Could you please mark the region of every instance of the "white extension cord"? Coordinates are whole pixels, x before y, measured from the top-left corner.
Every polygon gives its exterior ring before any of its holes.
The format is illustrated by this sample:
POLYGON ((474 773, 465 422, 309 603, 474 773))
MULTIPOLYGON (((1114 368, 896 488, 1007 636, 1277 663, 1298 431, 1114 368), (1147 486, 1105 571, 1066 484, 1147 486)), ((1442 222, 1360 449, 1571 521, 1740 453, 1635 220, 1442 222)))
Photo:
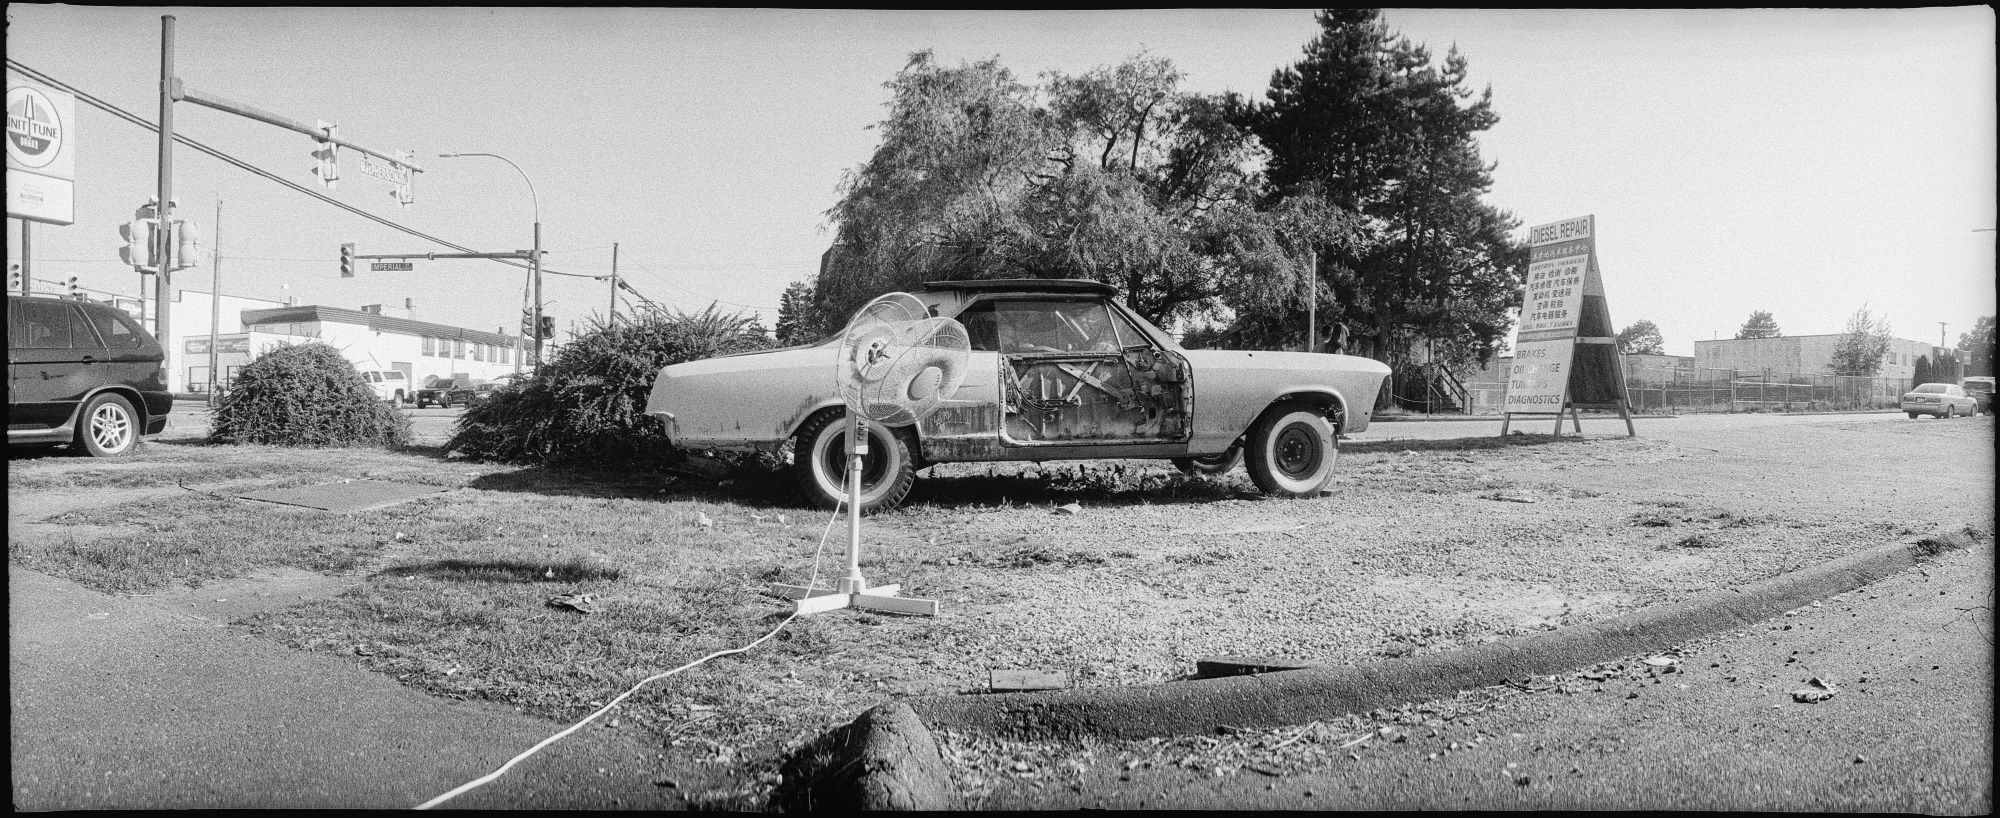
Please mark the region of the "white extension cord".
MULTIPOLYGON (((687 664, 644 679, 597 710, 572 726, 547 738, 511 759, 492 772, 431 799, 417 806, 416 810, 427 810, 471 790, 496 780, 516 764, 587 725, 648 684, 704 663, 717 657, 746 652, 776 635, 782 628, 799 615, 796 607, 794 612, 776 625, 770 632, 743 647, 717 651, 687 664)), ((808 587, 815 586, 825 545, 835 524, 839 519, 844 497, 836 505, 816 552, 808 587)))

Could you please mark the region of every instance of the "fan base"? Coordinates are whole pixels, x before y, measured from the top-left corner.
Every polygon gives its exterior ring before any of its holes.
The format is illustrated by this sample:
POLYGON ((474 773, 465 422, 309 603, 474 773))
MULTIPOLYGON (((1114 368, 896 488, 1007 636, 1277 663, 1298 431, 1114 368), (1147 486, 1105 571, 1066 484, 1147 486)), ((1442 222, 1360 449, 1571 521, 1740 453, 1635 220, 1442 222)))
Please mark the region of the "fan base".
POLYGON ((939 614, 939 603, 933 600, 897 596, 901 586, 894 584, 862 588, 854 593, 834 589, 773 583, 768 587, 771 594, 796 601, 798 615, 804 616, 851 607, 914 615, 935 616, 939 614))

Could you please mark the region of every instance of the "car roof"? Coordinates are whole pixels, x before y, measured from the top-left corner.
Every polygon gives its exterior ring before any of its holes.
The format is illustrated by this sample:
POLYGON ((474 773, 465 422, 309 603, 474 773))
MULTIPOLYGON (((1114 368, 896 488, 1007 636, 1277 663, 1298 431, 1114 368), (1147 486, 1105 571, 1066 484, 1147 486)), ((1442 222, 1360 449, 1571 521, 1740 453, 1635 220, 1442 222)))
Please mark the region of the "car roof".
POLYGON ((1080 293, 1108 295, 1115 295, 1118 291, 1109 285, 1096 281, 1081 279, 986 279, 982 280, 943 281, 924 282, 924 290, 995 292, 1080 293))

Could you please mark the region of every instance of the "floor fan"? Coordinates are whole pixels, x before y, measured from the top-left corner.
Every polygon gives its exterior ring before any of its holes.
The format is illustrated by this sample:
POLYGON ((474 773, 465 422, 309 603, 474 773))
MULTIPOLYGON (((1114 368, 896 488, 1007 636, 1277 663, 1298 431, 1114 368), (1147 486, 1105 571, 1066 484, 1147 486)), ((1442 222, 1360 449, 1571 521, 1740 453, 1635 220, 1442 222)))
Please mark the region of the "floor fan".
POLYGON ((932 317, 927 307, 912 295, 897 292, 876 299, 857 312, 843 330, 835 383, 845 404, 848 417, 846 485, 849 535, 845 574, 833 589, 773 583, 771 593, 795 600, 800 615, 851 607, 921 615, 937 615, 937 601, 899 596, 899 585, 870 586, 860 572, 860 509, 864 463, 868 452, 869 424, 896 426, 914 424, 935 409, 962 384, 970 344, 964 327, 952 319, 932 317))

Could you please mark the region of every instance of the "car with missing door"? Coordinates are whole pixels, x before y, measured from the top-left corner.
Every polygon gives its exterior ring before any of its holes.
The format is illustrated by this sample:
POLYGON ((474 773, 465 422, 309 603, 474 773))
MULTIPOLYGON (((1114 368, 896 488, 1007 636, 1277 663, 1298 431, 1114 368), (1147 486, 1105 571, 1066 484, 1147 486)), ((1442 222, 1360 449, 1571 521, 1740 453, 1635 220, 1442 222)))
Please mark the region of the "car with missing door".
POLYGON ((71 445, 96 457, 122 457, 135 451, 143 437, 164 431, 174 400, 167 386, 163 347, 133 317, 110 305, 64 297, 8 295, 9 376, 8 445, 71 445))
MULTIPOLYGON (((955 319, 966 328, 971 350, 963 359, 963 383, 934 411, 912 424, 888 427, 872 423, 860 499, 864 511, 893 507, 905 497, 916 472, 937 462, 1165 459, 1188 471, 1220 472, 1242 463, 1260 491, 1283 496, 1316 496, 1332 479, 1339 435, 1364 431, 1388 366, 1355 356, 1300 352, 1183 349, 1171 336, 1119 303, 1114 287, 1088 280, 1015 279, 931 283, 912 293, 935 316, 955 319)), ((835 381, 842 338, 837 335, 816 344, 724 356, 663 367, 652 387, 646 413, 663 419, 670 441, 682 451, 763 451, 787 457, 796 480, 809 498, 829 508, 844 497, 847 414, 835 381)))

